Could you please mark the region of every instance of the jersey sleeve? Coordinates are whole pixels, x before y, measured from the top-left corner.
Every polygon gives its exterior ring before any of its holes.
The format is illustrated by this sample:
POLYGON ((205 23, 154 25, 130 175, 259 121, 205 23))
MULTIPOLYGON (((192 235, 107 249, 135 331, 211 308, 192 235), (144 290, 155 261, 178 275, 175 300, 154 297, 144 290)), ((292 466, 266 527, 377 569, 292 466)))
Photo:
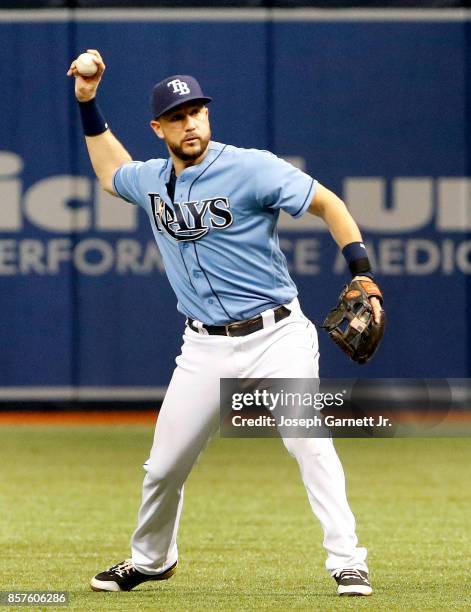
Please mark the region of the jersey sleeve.
POLYGON ((134 162, 127 163, 119 167, 114 174, 112 184, 115 192, 119 197, 132 204, 140 204, 140 187, 139 183, 141 169, 144 164, 138 161, 132 161, 134 162))
POLYGON ((268 152, 260 152, 259 159, 255 162, 257 166, 256 191, 257 200, 262 207, 274 210, 283 210, 295 218, 302 216, 309 206, 316 191, 317 181, 307 174, 287 162, 268 152))

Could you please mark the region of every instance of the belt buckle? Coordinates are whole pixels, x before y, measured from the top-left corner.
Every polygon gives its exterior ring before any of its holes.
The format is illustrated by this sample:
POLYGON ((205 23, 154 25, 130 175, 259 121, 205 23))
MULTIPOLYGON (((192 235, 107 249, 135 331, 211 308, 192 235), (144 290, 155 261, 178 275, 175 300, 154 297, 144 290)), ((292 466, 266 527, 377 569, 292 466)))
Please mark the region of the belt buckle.
MULTIPOLYGON (((226 333, 227 336, 234 337, 231 333, 231 329, 238 329, 243 328, 248 325, 255 322, 260 315, 256 315, 258 316, 248 319, 240 321, 233 322, 225 325, 226 333)), ((249 333, 251 332, 246 332, 249 333)))
POLYGON ((237 328, 237 326, 241 326, 239 325, 246 322, 244 321, 239 321, 241 322, 236 322, 230 323, 225 325, 226 336, 230 337, 234 337, 233 336, 231 333, 231 328, 237 328))
POLYGON ((226 335, 230 337, 235 337, 231 333, 231 329, 237 329, 244 326, 244 325, 248 323, 251 319, 247 320, 245 320, 233 322, 225 325, 226 335))

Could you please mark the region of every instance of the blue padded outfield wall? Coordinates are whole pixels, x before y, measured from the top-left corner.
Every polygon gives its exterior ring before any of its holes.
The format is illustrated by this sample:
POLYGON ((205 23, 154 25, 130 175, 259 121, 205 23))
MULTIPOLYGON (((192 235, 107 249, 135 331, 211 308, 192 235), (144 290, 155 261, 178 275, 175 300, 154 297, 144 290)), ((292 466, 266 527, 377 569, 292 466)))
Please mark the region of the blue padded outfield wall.
MULTIPOLYGON (((99 48, 108 64, 99 95, 110 126, 137 160, 166 154, 148 126, 148 96, 154 82, 172 73, 195 74, 215 101, 210 106, 214 139, 246 147, 266 148, 293 161, 346 199, 369 244, 378 279, 385 292, 389 323, 382 348, 372 363, 362 367, 351 364, 321 331, 321 375, 328 377, 468 377, 471 373, 469 313, 471 298, 470 108, 469 65, 471 23, 458 19, 391 20, 384 10, 381 18, 319 17, 306 11, 290 21, 276 10, 270 17, 239 10, 236 22, 198 13, 190 20, 181 21, 182 12, 142 13, 129 20, 121 13, 70 12, 9 14, 0 11, 1 73, 0 118, 0 397, 14 397, 16 388, 103 388, 104 392, 149 387, 151 396, 168 383, 180 345, 184 323, 162 269, 145 213, 98 190, 81 134, 71 80, 64 77, 70 61, 85 48, 99 48)), ((319 324, 349 276, 331 238, 319 222, 308 215, 299 221, 283 217, 279 232, 306 314, 319 324)))

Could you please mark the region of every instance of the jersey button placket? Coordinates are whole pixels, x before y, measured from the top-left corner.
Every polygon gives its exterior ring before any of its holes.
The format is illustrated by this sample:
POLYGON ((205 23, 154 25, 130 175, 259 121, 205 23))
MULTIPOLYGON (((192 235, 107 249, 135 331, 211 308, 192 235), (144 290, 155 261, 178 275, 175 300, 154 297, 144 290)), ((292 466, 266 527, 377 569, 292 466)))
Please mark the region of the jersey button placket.
POLYGON ((204 274, 202 270, 198 266, 197 262, 193 260, 191 267, 189 267, 193 287, 194 287, 198 295, 202 300, 206 300, 210 296, 212 295, 211 291, 204 274))
MULTIPOLYGON (((217 301, 205 275, 196 257, 195 251, 196 251, 195 245, 191 242, 185 242, 181 252, 186 262, 191 279, 191 284, 201 300, 206 306, 209 315, 217 317, 219 313, 217 301), (191 246, 194 248, 189 248, 191 246)), ((178 201, 183 203, 189 201, 189 193, 185 190, 183 185, 188 179, 191 183, 191 175, 186 176, 182 175, 177 179, 178 201)))
POLYGON ((191 242, 184 242, 180 244, 180 252, 185 262, 186 268, 190 277, 190 281, 193 291, 195 291, 200 299, 207 302, 207 298, 212 295, 211 291, 203 272, 200 268, 194 253, 191 242))

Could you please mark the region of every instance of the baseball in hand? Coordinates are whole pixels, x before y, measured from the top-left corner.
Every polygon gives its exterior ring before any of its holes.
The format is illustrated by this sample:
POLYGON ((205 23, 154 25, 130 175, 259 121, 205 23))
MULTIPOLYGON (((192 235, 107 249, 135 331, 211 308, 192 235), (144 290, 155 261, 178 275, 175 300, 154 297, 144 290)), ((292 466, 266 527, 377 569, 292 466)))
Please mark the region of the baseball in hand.
POLYGON ((75 65, 78 72, 81 76, 88 77, 92 76, 98 71, 98 67, 94 60, 94 55, 90 53, 81 53, 75 61, 75 65))

